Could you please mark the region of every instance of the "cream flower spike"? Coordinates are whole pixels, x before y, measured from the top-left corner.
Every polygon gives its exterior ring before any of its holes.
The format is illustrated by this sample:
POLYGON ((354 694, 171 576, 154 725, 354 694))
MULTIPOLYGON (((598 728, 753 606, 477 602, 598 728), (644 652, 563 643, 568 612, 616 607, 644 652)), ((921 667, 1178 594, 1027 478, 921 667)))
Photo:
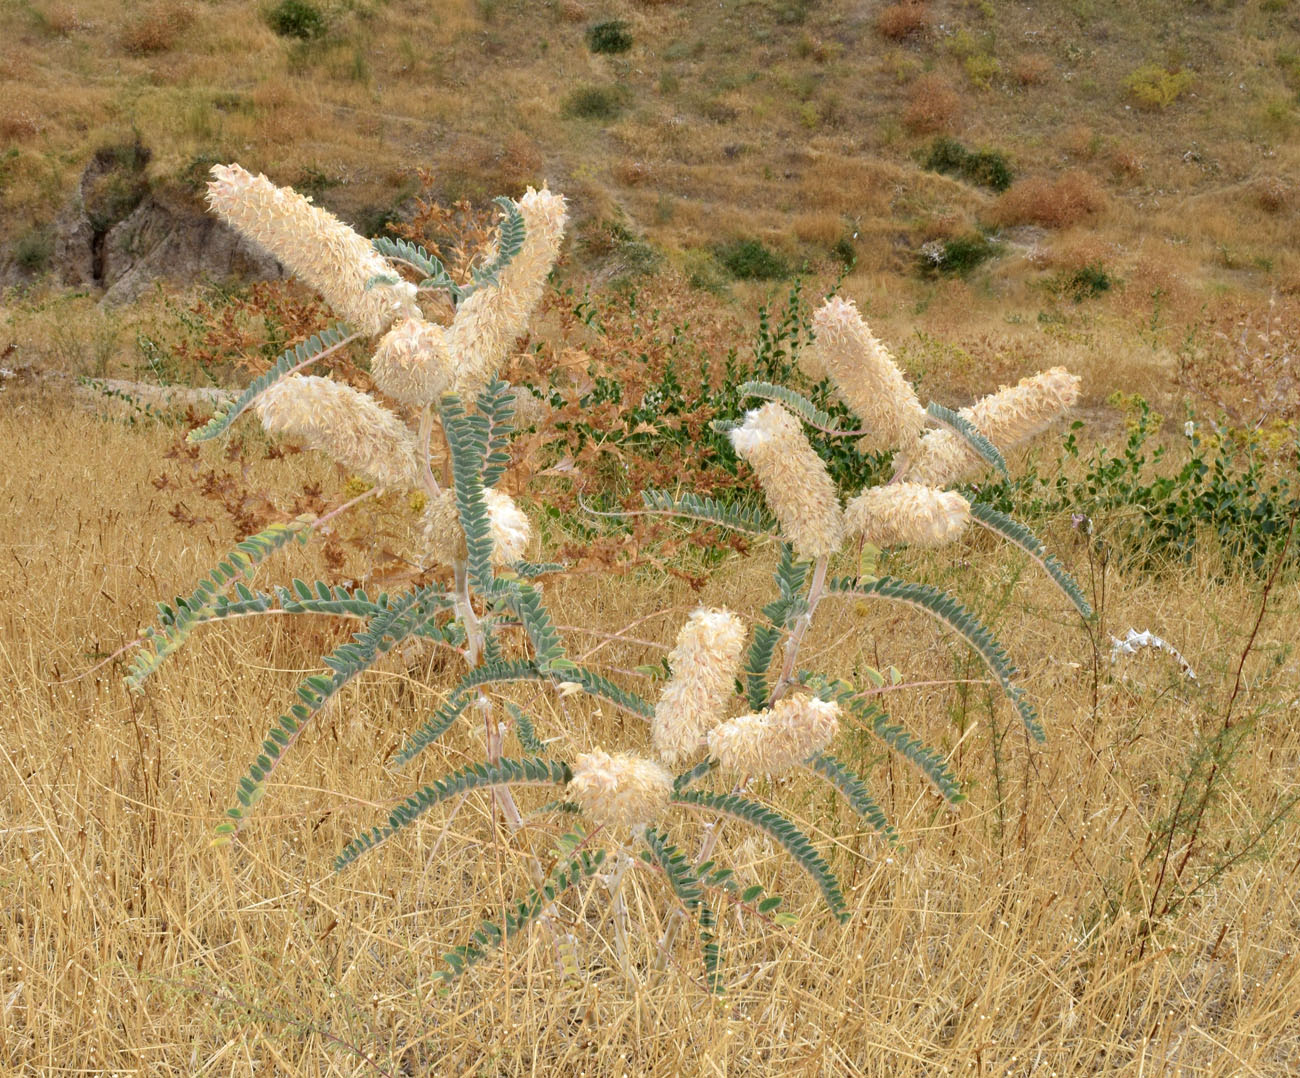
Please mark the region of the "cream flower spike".
POLYGON ((883 343, 873 335, 852 301, 834 296, 813 315, 812 323, 816 339, 813 349, 816 359, 835 382, 842 399, 864 423, 869 432, 864 441, 878 449, 909 446, 920 436, 926 415, 913 388, 883 343))
POLYGON ((609 754, 601 750, 577 756, 573 770, 573 777, 566 789, 566 797, 576 802, 594 823, 618 831, 644 827, 657 821, 667 809, 673 789, 673 776, 666 768, 654 761, 624 753, 609 754))
POLYGON ((256 399, 254 408, 268 433, 287 436, 304 443, 310 449, 324 451, 347 468, 362 474, 382 487, 413 488, 419 484, 419 460, 414 436, 402 421, 368 395, 324 377, 295 375, 277 381, 256 399))
POLYGON ((742 774, 780 775, 820 752, 829 744, 837 731, 840 708, 837 703, 807 696, 781 698, 771 709, 731 719, 715 728, 708 736, 709 751, 724 770, 742 774))
POLYGON ((900 545, 937 546, 951 542, 960 536, 971 519, 969 502, 959 494, 935 489, 917 483, 901 482, 867 489, 850 501, 845 511, 846 525, 850 533, 859 535, 867 542, 882 548, 900 545))
MULTIPOLYGON (((492 563, 499 568, 511 565, 524 557, 532 534, 528 518, 507 493, 489 487, 484 494, 493 544, 492 563)), ((467 557, 467 549, 453 489, 446 489, 430 499, 424 511, 423 519, 425 552, 436 561, 447 565, 467 557)))
POLYGON ((379 389, 392 398, 418 408, 433 403, 450 388, 455 374, 443 327, 419 318, 405 318, 396 323, 380 341, 371 363, 371 373, 379 389))
POLYGON ((456 371, 454 388, 465 400, 475 395, 501 367, 514 340, 525 331, 530 316, 541 297, 547 276, 559 255, 567 218, 564 198, 544 188, 539 192, 530 187, 517 203, 525 225, 525 237, 521 250, 499 275, 498 283, 477 289, 458 308, 448 332, 448 341, 456 371))
POLYGON ((844 533, 843 516, 834 484, 823 462, 807 440, 797 419, 775 402, 771 402, 747 413, 743 425, 730 431, 729 437, 736 451, 756 473, 768 504, 779 521, 782 532, 802 559, 816 559, 833 553, 842 544, 844 533))
POLYGON ((394 270, 374 250, 369 242, 340 220, 289 188, 279 188, 262 175, 254 176, 237 164, 212 166, 207 195, 208 204, 223 220, 286 265, 295 275, 320 292, 340 316, 357 329, 371 336, 380 332, 399 314, 417 315, 415 286, 407 282, 375 286, 367 292, 366 283, 377 276, 394 276, 394 270))
POLYGON ((731 698, 745 640, 745 626, 740 618, 727 610, 700 608, 690 614, 668 659, 672 676, 660 695, 651 724, 652 741, 658 757, 672 768, 684 763, 703 749, 707 732, 722 719, 726 705, 731 698))
MULTIPOLYGON (((1043 430, 1077 403, 1081 380, 1063 367, 1056 367, 1023 379, 1015 386, 1002 388, 959 412, 1001 450, 1005 452, 1043 430)), ((934 430, 924 436, 904 472, 904 478, 936 487, 946 486, 976 471, 982 462, 958 436, 947 430, 934 430)))

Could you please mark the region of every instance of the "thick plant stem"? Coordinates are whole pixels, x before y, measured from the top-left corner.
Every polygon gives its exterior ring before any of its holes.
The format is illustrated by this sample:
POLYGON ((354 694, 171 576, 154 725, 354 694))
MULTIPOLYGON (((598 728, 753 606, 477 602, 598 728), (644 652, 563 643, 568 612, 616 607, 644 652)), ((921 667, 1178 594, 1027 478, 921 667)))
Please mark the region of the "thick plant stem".
POLYGON ((826 577, 828 568, 828 557, 824 556, 816 562, 807 600, 807 610, 798 620, 792 633, 785 645, 782 671, 768 701, 769 707, 783 697, 792 683, 798 652, 809 628, 817 606, 824 594, 826 577))
MULTIPOLYGON (((495 764, 500 760, 502 753, 502 728, 493 721, 491 703, 487 696, 480 691, 475 705, 483 712, 488 760, 495 764)), ((512 833, 516 832, 523 827, 523 818, 508 786, 492 787, 492 801, 501 805, 503 814, 512 833)))

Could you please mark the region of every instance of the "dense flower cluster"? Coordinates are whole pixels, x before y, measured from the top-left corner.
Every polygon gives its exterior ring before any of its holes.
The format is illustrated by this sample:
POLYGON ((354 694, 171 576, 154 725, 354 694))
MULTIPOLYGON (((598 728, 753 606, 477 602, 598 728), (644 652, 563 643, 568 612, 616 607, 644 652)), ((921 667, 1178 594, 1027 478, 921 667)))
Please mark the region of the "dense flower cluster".
POLYGON ((668 659, 672 676, 659 698, 652 723, 652 739, 657 755, 670 766, 677 766, 687 761, 704 747, 705 734, 723 717, 725 707, 732 694, 745 640, 745 627, 740 618, 727 610, 702 608, 693 612, 679 633, 676 644, 668 659))
POLYGON ((414 435, 400 419, 368 395, 324 377, 293 375, 274 384, 256 399, 254 407, 268 433, 289 436, 312 449, 325 451, 342 464, 383 487, 412 488, 419 484, 419 460, 414 435))
POLYGON ((717 726, 708 736, 709 751, 724 769, 741 774, 779 775, 803 763, 826 747, 837 732, 840 708, 837 703, 808 696, 789 696, 778 701, 771 709, 734 718, 717 726))
MULTIPOLYGON (((959 412, 1004 453, 1043 430, 1075 404, 1079 395, 1080 379, 1061 366, 1022 379, 1016 386, 1002 388, 959 412)), ((904 478, 935 487, 944 487, 972 473, 982 462, 958 435, 946 430, 933 430, 923 437, 907 465, 904 478)))
MULTIPOLYGON (((493 545, 492 562, 499 567, 508 566, 524 558, 532 532, 528 518, 507 493, 493 488, 483 490, 493 545)), ((454 491, 445 490, 430 498, 423 515, 424 551, 436 561, 447 564, 466 559, 467 549, 454 491)))
POLYGON ((434 403, 451 387, 454 377, 454 366, 443 327, 414 317, 402 319, 381 338, 371 363, 371 373, 378 388, 387 395, 403 403, 418 407, 434 403))
POLYGON ((416 315, 415 287, 407 282, 365 288, 374 277, 393 275, 390 266, 377 254, 369 242, 329 212, 312 205, 309 199, 287 188, 279 188, 262 175, 254 176, 238 165, 213 165, 207 196, 210 207, 231 226, 269 252, 305 282, 317 289, 340 315, 359 330, 372 335, 381 331, 399 314, 416 315))
POLYGON ((823 461, 808 442, 798 420, 777 403, 769 402, 758 409, 749 411, 742 426, 732 430, 729 436, 735 450, 754 470, 767 502, 780 524, 783 533, 801 557, 811 559, 827 556, 839 548, 844 538, 843 515, 834 484, 823 461))
POLYGON ((882 548, 899 545, 938 546, 954 541, 964 530, 970 520, 970 505, 961 495, 910 482, 901 482, 867 489, 848 503, 845 514, 848 532, 861 536, 866 542, 882 548))
POLYGON ((665 767, 651 760, 624 753, 610 754, 598 749, 577 757, 566 793, 595 824, 620 831, 646 826, 655 822, 666 811, 673 789, 673 776, 665 767))
POLYGON ((926 416, 914 390, 883 343, 873 335, 852 301, 836 297, 827 301, 813 316, 813 327, 816 337, 813 353, 816 361, 834 381, 843 400, 866 425, 868 433, 864 441, 878 449, 909 445, 920 436, 926 416))
POLYGON ((501 273, 497 284, 479 288, 460 305, 448 333, 449 348, 456 364, 454 390, 463 396, 476 394, 502 364, 511 343, 526 329, 529 317, 539 301, 549 273, 558 256, 566 222, 565 199, 544 188, 539 192, 530 187, 517 203, 526 225, 525 239, 521 250, 501 273))

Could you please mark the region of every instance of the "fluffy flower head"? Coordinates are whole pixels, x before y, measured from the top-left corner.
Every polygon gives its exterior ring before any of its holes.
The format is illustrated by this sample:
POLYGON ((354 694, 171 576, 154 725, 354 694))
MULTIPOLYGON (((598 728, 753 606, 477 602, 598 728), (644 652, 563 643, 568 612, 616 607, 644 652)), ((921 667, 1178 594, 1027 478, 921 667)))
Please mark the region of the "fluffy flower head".
POLYGON ((840 708, 837 703, 808 696, 783 697, 771 709, 731 719, 715 728, 708 736, 709 751, 726 770, 743 774, 778 775, 802 763, 826 747, 837 732, 840 708))
POLYGON ((778 403, 771 402, 747 413, 744 424, 730 432, 730 439, 736 451, 756 473, 768 504, 780 523, 782 532, 802 558, 816 559, 834 552, 843 540, 843 516, 834 485, 824 463, 810 445, 797 420, 778 403))
POLYGON ((401 420, 368 395, 324 377, 292 375, 275 383, 258 397, 253 406, 267 431, 300 441, 309 449, 324 451, 347 468, 368 477, 379 486, 405 488, 419 485, 419 464, 415 438, 401 420))
POLYGON ((381 339, 371 363, 371 372, 378 387, 389 396, 406 404, 421 407, 437 400, 451 385, 454 373, 443 327, 419 318, 402 318, 381 339))
POLYGON ((866 489, 849 503, 845 512, 847 529, 879 548, 899 545, 938 546, 954 541, 970 522, 970 506, 966 499, 954 492, 946 492, 909 481, 866 489))
POLYGON ((870 433, 865 440, 876 449, 910 445, 919 437, 925 420, 925 413, 914 390, 883 343, 873 335, 852 301, 834 296, 813 315, 816 359, 835 382, 843 400, 864 422, 870 433))
POLYGON ((703 748, 705 734, 722 718, 726 704, 732 694, 745 638, 745 627, 740 618, 727 610, 700 608, 692 613, 680 631, 668 661, 672 675, 657 703, 651 729, 654 747, 659 757, 673 768, 685 762, 703 748))
POLYGON ((577 757, 566 796, 579 804, 586 815, 596 824, 620 831, 643 827, 657 821, 667 808, 673 788, 673 776, 666 768, 654 761, 624 753, 609 754, 599 749, 577 757))
POLYGON ((394 276, 391 268, 374 250, 369 242, 341 221, 290 188, 279 188, 262 175, 254 176, 236 164, 212 166, 207 198, 211 209, 241 234, 257 243, 325 297, 341 317, 366 334, 380 333, 399 313, 416 314, 414 285, 406 282, 375 286, 367 292, 365 283, 379 275, 394 276))
MULTIPOLYGON (((1016 386, 1002 388, 959 412, 1001 450, 1005 452, 1043 430, 1072 407, 1078 400, 1080 379, 1061 366, 1022 379, 1016 386)), ((946 486, 976 471, 982 462, 958 436, 947 430, 933 430, 923 437, 904 474, 905 478, 934 487, 946 486)))
POLYGON ((564 198, 544 188, 539 192, 530 187, 517 203, 526 228, 522 249, 501 273, 497 284, 479 288, 458 308, 447 337, 456 369, 454 390, 463 397, 471 397, 483 387, 502 364, 513 341, 526 330, 528 319, 541 297, 546 278, 558 256, 567 219, 564 198))
MULTIPOLYGON (((528 518, 507 493, 489 487, 483 492, 493 544, 492 563, 500 568, 523 559, 532 533, 528 518)), ((467 550, 454 491, 448 488, 429 500, 423 515, 425 552, 437 561, 446 564, 467 558, 467 550)))

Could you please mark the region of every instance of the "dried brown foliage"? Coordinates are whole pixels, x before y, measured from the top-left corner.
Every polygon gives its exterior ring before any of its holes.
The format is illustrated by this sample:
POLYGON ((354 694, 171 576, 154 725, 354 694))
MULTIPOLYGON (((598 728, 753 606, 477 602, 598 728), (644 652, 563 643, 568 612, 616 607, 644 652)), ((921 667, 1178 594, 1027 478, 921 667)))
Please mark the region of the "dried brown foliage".
POLYGON ((1048 81, 1052 71, 1052 64, 1046 56, 1036 53, 1026 53, 1013 58, 1010 67, 1011 78, 1020 86, 1027 87, 1040 85, 1048 81))
POLYGON ((878 12, 874 24, 876 32, 881 36, 892 41, 899 41, 924 35, 929 31, 931 23, 928 7, 922 0, 904 0, 904 2, 892 4, 882 8, 878 12))
POLYGON ((990 211, 990 220, 997 225, 1032 224, 1050 228, 1065 228, 1101 212, 1106 204, 1106 197, 1100 185, 1088 172, 1073 170, 1054 178, 1040 176, 1027 178, 1015 183, 999 198, 990 211))
POLYGON ((962 97, 945 78, 936 74, 922 76, 911 88, 908 103, 903 114, 903 122, 909 131, 915 134, 934 134, 951 132, 959 126, 964 110, 962 97))
POLYGON ((162 0, 129 17, 119 32, 119 44, 126 51, 133 54, 150 54, 169 50, 175 46, 180 37, 191 26, 195 14, 187 4, 162 0))

